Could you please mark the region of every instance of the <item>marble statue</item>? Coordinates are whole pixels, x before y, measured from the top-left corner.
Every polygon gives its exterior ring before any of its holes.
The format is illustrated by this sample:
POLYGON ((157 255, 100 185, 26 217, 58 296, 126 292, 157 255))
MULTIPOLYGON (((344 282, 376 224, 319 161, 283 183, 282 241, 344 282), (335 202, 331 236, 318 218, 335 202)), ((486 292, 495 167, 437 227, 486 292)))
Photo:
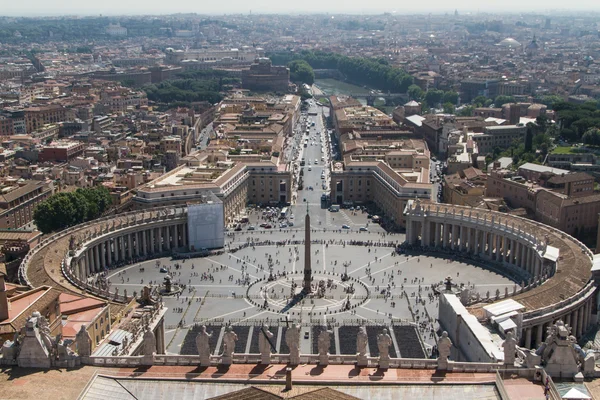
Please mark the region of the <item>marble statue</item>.
POLYGON ((366 357, 368 338, 365 326, 361 326, 357 334, 357 340, 356 344, 357 350, 357 366, 367 366, 368 364, 367 355, 366 357))
POLYGON ((52 353, 54 347, 53 345, 53 341, 49 327, 48 321, 40 313, 36 311, 32 315, 37 318, 37 326, 39 330, 39 334, 42 341, 48 351, 48 352, 52 353))
POLYGON ((506 334, 506 338, 502 345, 504 352, 504 365, 514 365, 516 357, 516 351, 517 343, 511 330, 506 334))
POLYGON ((392 345, 392 341, 391 337, 388 333, 387 329, 383 329, 382 333, 377 336, 377 343, 380 356, 380 359, 389 359, 389 346, 392 345))
POLYGON ((77 351, 79 356, 90 356, 91 352, 92 340, 86 328, 86 325, 81 325, 80 330, 77 332, 76 337, 77 351))
POLYGON ((269 327, 265 324, 261 329, 259 333, 259 349, 261 356, 261 364, 270 364, 270 360, 272 345, 270 340, 274 336, 272 332, 269 331, 269 327))
POLYGON ((326 326, 323 326, 318 338, 319 365, 328 365, 329 357, 329 351, 331 343, 331 336, 334 332, 332 330, 328 330, 326 326))
POLYGON ((151 356, 155 354, 156 352, 156 339, 154 333, 149 329, 147 329, 144 334, 143 341, 144 345, 143 350, 143 355, 146 356, 151 356))
POLYGON ((452 342, 448 335, 447 331, 442 331, 442 337, 438 341, 438 369, 447 369, 448 365, 448 358, 449 358, 452 345, 452 342))
POLYGON ((198 353, 200 357, 200 366, 210 366, 210 351, 209 340, 212 336, 212 333, 209 334, 206 330, 206 326, 201 326, 200 331, 197 335, 195 340, 198 353))
POLYGON ((357 336, 357 352, 359 356, 366 356, 368 338, 365 326, 361 326, 359 329, 357 336))
POLYGON ((231 358, 235 349, 235 343, 238 339, 237 334, 231 329, 233 328, 229 325, 225 327, 225 332, 223 338, 223 344, 224 342, 223 351, 223 358, 229 359, 229 363, 231 363, 231 358))
POLYGON ((292 365, 298 365, 300 362, 300 353, 299 349, 300 335, 300 325, 296 324, 288 328, 286 331, 285 337, 286 343, 290 351, 290 359, 289 363, 292 365))

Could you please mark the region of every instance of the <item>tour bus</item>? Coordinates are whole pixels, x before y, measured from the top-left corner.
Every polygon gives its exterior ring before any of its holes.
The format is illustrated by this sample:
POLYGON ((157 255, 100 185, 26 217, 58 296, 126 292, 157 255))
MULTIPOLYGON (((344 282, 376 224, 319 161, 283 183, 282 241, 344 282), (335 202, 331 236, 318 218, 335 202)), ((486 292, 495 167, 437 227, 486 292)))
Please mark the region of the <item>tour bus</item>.
POLYGON ((304 144, 305 149, 308 145, 308 139, 305 139, 304 144))
POLYGON ((280 215, 280 219, 285 219, 287 218, 289 213, 290 213, 290 208, 288 207, 283 207, 281 210, 280 215))

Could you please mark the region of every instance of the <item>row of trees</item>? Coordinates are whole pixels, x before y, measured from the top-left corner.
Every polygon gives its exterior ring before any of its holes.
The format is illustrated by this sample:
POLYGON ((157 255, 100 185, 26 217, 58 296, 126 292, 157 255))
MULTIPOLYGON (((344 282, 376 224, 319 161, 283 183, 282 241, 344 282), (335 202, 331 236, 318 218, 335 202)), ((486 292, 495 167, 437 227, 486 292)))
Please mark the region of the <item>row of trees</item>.
POLYGON ((346 76, 349 81, 353 83, 364 85, 385 91, 389 91, 395 93, 405 93, 409 87, 413 82, 413 78, 402 69, 389 65, 387 59, 379 58, 350 57, 330 52, 304 50, 306 51, 296 52, 287 51, 268 54, 274 65, 286 65, 294 60, 301 60, 306 61, 313 69, 336 69, 346 76))
POLYGON ((418 86, 413 84, 408 88, 407 93, 411 99, 419 102, 423 101, 430 107, 435 107, 439 104, 444 104, 449 103, 455 106, 458 104, 459 98, 459 94, 454 91, 446 91, 434 89, 429 90, 425 92, 418 86))
POLYGON ((99 217, 108 210, 112 203, 112 198, 109 191, 103 186, 91 188, 80 188, 73 192, 61 192, 51 196, 36 207, 33 217, 36 225, 41 232, 48 233, 59 230, 87 221, 95 219, 99 217))

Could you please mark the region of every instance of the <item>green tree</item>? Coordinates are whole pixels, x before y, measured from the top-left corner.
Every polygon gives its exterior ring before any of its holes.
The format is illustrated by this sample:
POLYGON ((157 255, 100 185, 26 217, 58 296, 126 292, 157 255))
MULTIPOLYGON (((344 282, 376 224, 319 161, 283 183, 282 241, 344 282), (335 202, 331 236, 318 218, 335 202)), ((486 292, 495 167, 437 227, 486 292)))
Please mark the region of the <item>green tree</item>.
POLYGON ((457 115, 460 116, 464 116, 469 117, 473 116, 474 111, 474 107, 472 106, 464 106, 458 111, 457 115))
POLYGON ((453 103, 449 102, 445 102, 443 105, 443 107, 444 113, 451 114, 453 114, 455 110, 455 107, 453 103))
POLYGON ((514 103, 515 101, 514 96, 500 95, 495 98, 494 103, 495 107, 501 107, 505 104, 510 103, 514 103))
POLYGON ((60 230, 70 226, 97 218, 109 209, 112 204, 112 198, 109 191, 103 187, 79 189, 74 192, 62 192, 51 196, 36 207, 33 217, 36 225, 41 232, 46 233, 60 230))
POLYGON ((486 103, 489 99, 485 96, 478 96, 473 99, 472 104, 476 107, 484 107, 486 103))
POLYGON ((302 60, 294 60, 289 63, 288 66, 290 70, 290 80, 295 83, 302 84, 304 83, 310 85, 314 84, 314 73, 313 69, 306 61, 302 60))
POLYGON ((434 107, 442 101, 444 93, 443 91, 439 90, 432 89, 432 90, 427 91, 425 95, 425 100, 430 107, 434 107))
POLYGON ((545 105, 551 108, 553 108, 554 104, 561 103, 563 102, 563 98, 557 95, 545 95, 540 99, 540 103, 545 105))
POLYGON ((533 128, 528 124, 525 136, 525 151, 528 152, 532 151, 533 145, 533 128))
POLYGON ((448 91, 444 93, 442 100, 443 103, 450 103, 454 105, 458 105, 459 95, 457 92, 453 91, 448 91))
POLYGON ((582 142, 589 145, 600 146, 600 130, 597 128, 589 128, 582 136, 582 142))
POLYGON ((423 100, 424 95, 424 91, 417 85, 413 84, 414 85, 410 85, 407 91, 407 93, 410 99, 419 102, 423 100))
POLYGON ((74 220, 75 211, 69 195, 68 193, 58 193, 47 199, 38 205, 34 211, 34 221, 38 229, 43 233, 47 233, 70 226, 74 220))

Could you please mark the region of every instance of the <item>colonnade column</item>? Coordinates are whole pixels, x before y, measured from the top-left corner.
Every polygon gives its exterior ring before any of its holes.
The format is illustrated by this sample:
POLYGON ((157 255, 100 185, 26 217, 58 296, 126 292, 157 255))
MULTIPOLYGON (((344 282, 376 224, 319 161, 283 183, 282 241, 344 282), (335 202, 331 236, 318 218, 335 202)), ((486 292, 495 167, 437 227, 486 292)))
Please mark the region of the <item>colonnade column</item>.
POLYGON ((449 238, 450 234, 450 230, 452 226, 452 225, 445 222, 444 221, 443 228, 443 247, 446 248, 448 247, 449 238))
POLYGON ((535 346, 536 348, 540 346, 542 342, 543 336, 543 329, 544 325, 543 323, 536 326, 536 339, 535 346))
POLYGON ((586 332, 588 327, 589 319, 589 302, 586 302, 583 307, 583 322, 582 333, 586 332))
POLYGON ((147 234, 147 230, 144 230, 140 233, 142 234, 143 250, 143 254, 146 255, 150 254, 148 251, 147 234))
POLYGON ((524 347, 528 349, 531 349, 532 330, 532 328, 531 327, 525 329, 525 338, 524 347))
POLYGON ((94 272, 95 268, 95 266, 93 260, 93 248, 88 248, 86 252, 86 256, 88 259, 87 267, 88 269, 88 276, 92 274, 94 272))
POLYGON ((121 247, 121 261, 125 261, 127 259, 126 254, 126 236, 121 235, 119 239, 121 247))
POLYGON ((450 249, 454 250, 455 248, 455 239, 456 233, 455 235, 456 229, 457 229, 455 224, 451 224, 450 226, 449 224, 448 237, 449 235, 448 239, 450 247, 450 249))
POLYGON ((156 252, 156 248, 155 235, 155 228, 151 227, 153 228, 150 228, 150 250, 149 254, 152 254, 156 252))
POLYGON ((132 258, 132 238, 131 234, 127 234, 126 236, 127 248, 127 254, 128 260, 131 260, 132 258))
MULTIPOLYGON (((112 263, 112 256, 113 252, 111 244, 111 239, 109 239, 104 243, 106 243, 106 247, 107 249, 106 253, 107 257, 107 268, 111 268, 110 267, 112 263)), ((115 248, 115 254, 116 252, 116 242, 114 242, 115 248)))

